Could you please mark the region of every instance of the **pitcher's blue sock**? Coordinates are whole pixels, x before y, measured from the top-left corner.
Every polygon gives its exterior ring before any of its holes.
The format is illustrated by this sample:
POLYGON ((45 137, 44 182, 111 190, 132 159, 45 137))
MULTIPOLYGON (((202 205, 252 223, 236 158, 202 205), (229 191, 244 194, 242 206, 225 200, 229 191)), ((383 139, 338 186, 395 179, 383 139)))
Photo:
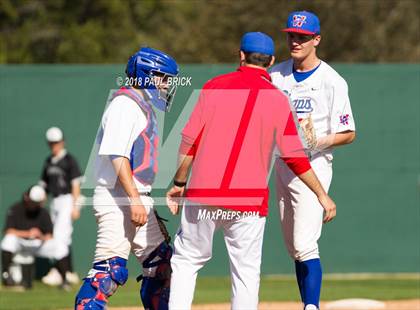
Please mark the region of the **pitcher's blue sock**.
POLYGON ((322 269, 321 264, 319 258, 308 260, 303 262, 295 261, 295 267, 297 280, 302 301, 306 305, 311 304, 315 305, 319 308, 320 293, 321 289, 322 277, 322 269))

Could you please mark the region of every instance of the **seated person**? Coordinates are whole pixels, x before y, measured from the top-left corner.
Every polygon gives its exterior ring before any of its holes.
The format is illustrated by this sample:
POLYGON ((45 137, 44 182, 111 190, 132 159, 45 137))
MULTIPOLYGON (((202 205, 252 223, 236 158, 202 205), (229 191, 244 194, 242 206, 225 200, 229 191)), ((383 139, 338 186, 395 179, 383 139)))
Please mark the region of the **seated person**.
MULTIPOLYGON (((52 238, 53 226, 48 211, 42 207, 46 199, 46 195, 45 191, 41 186, 35 185, 25 192, 21 201, 12 205, 8 211, 4 230, 5 235, 1 243, 2 273, 2 283, 6 286, 14 284, 9 272, 9 270, 14 255, 18 253, 49 258, 54 258, 56 247, 52 238)), ((31 281, 24 278, 24 287, 31 287, 31 281)))

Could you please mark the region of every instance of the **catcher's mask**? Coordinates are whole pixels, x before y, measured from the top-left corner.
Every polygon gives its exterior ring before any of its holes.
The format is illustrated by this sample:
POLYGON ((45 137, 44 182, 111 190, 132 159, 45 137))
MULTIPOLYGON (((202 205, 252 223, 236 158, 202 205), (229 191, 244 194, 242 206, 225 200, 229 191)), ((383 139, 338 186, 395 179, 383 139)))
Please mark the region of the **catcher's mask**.
POLYGON ((127 64, 126 71, 127 76, 135 81, 134 87, 144 90, 152 104, 157 108, 165 112, 169 111, 171 105, 176 91, 176 83, 173 83, 173 78, 177 76, 179 72, 178 66, 175 60, 167 54, 161 51, 148 47, 144 47, 132 56, 130 58, 127 64))

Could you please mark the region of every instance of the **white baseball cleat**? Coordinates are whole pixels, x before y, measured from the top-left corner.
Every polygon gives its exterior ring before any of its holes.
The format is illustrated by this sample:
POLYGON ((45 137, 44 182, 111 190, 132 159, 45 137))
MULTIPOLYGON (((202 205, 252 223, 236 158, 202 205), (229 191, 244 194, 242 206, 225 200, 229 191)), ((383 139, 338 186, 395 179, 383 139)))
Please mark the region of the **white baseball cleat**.
POLYGON ((41 279, 42 282, 47 285, 52 286, 59 286, 62 282, 62 278, 60 274, 56 268, 52 268, 48 273, 48 274, 41 279))
POLYGON ((312 304, 309 304, 305 306, 304 310, 319 310, 317 306, 312 304))

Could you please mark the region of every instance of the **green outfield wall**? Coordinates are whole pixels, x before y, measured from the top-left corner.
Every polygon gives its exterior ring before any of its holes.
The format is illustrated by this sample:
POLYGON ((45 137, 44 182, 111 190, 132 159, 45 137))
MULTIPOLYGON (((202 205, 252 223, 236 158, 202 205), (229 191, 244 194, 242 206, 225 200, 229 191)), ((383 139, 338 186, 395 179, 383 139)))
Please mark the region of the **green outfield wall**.
MULTIPOLYGON (((333 181, 330 192, 338 207, 338 215, 334 222, 324 226, 320 247, 325 272, 420 272, 420 211, 419 207, 420 181, 419 172, 420 64, 337 64, 333 67, 347 80, 357 129, 357 140, 351 145, 340 148, 335 152, 333 181)), ((49 152, 44 139, 45 130, 52 125, 61 127, 65 133, 68 148, 78 159, 83 169, 86 165, 110 88, 116 88, 116 77, 123 76, 124 65, 40 65, 26 66, 0 66, 0 221, 4 222, 6 211, 10 204, 19 199, 22 192, 38 180, 43 161, 49 152)), ((293 273, 293 266, 287 255, 281 236, 277 211, 272 190, 270 204, 271 212, 266 225, 262 270, 264 274, 293 273)), ((74 224, 74 262, 76 270, 83 275, 88 269, 92 260, 96 233, 96 224, 90 206, 83 209, 82 218, 74 224)), ((182 76, 192 76, 192 87, 182 87, 178 91, 174 107, 165 124, 165 136, 171 130, 169 124, 175 120, 193 89, 199 89, 206 80, 218 74, 227 72, 236 66, 230 65, 182 65, 182 76)), ((222 236, 219 232, 215 238, 213 258, 201 273, 209 275, 227 274, 229 266, 222 236)), ((170 232, 174 235, 180 217, 172 217, 162 208, 162 215, 170 219, 169 226, 170 232)), ((133 277, 139 269, 133 259, 130 263, 133 277)))

